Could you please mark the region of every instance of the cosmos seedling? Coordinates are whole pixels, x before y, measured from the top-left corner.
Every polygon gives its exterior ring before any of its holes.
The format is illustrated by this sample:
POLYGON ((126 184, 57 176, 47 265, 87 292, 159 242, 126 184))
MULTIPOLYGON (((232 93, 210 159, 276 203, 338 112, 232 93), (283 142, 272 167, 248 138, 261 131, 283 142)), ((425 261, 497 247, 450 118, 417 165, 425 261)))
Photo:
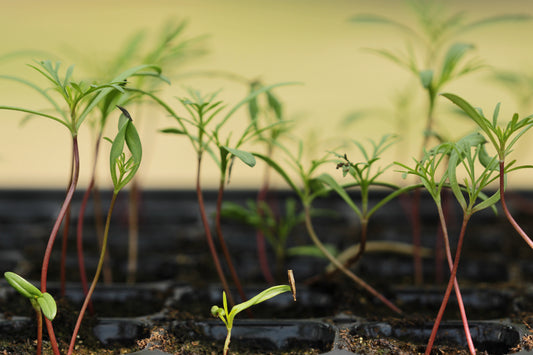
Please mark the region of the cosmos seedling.
POLYGON ((216 305, 211 306, 211 314, 216 317, 220 318, 227 328, 227 334, 224 346, 223 354, 227 355, 229 351, 229 346, 231 338, 231 333, 235 316, 239 313, 255 305, 263 302, 285 292, 292 292, 294 301, 296 301, 296 288, 292 270, 288 270, 289 285, 279 285, 268 288, 252 298, 245 302, 235 305, 229 310, 225 291, 223 291, 223 308, 216 305))
POLYGON ((12 272, 5 272, 4 275, 9 284, 23 296, 29 299, 30 302, 36 313, 38 326, 37 327, 37 354, 40 355, 42 351, 42 314, 49 320, 52 321, 55 317, 57 313, 57 307, 54 299, 49 293, 45 292, 43 293, 33 285, 17 274, 12 272))

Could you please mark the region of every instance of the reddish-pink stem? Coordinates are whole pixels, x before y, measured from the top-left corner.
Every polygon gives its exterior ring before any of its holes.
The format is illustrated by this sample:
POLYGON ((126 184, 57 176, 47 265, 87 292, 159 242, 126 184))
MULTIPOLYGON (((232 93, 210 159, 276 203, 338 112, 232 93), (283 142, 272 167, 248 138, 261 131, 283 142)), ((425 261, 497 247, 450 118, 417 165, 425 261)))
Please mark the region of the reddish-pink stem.
POLYGON ((500 189, 500 198, 503 209, 507 219, 513 227, 522 238, 529 246, 529 247, 533 249, 533 241, 529 237, 526 232, 522 229, 514 219, 508 209, 506 204, 504 190, 505 186, 504 182, 505 176, 505 167, 504 162, 502 159, 499 164, 500 172, 500 177, 499 181, 500 189))
POLYGON ((68 241, 71 211, 69 206, 66 213, 66 217, 63 222, 62 241, 61 255, 60 270, 60 293, 61 297, 64 297, 66 292, 66 260, 68 241))
MULTIPOLYGON (((469 350, 472 355, 475 355, 475 348, 472 339, 465 309, 457 278, 455 276, 454 281, 454 288, 459 308, 467 342, 469 350)), ((441 206, 437 206, 439 211, 439 215, 442 235, 447 259, 450 272, 452 272, 453 268, 453 262, 446 223, 445 219, 445 215, 443 210, 441 206)))
MULTIPOLYGON (((96 174, 96 168, 99 150, 100 140, 100 134, 96 141, 94 159, 91 176, 91 179, 87 188, 84 194, 81 204, 78 218, 77 229, 77 248, 79 269, 80 279, 85 297, 88 292, 88 283, 86 275, 86 271, 85 266, 83 248, 83 231, 84 219, 86 207, 92 191, 95 184, 96 174)), ((91 301, 89 305, 89 310, 92 315, 94 312, 91 301)))
POLYGON ((225 291, 228 300, 230 305, 233 306, 234 304, 233 298, 231 293, 225 276, 222 269, 215 246, 211 232, 208 219, 205 210, 205 206, 201 186, 200 180, 201 176, 201 164, 202 160, 200 155, 198 158, 197 172, 196 183, 196 188, 197 196, 201 218, 203 224, 209 249, 219 278, 225 291))
POLYGON ((247 299, 241 284, 240 280, 236 271, 233 264, 232 259, 226 244, 222 230, 221 223, 221 216, 222 204, 224 192, 224 180, 221 180, 219 186, 216 208, 216 214, 215 219, 216 229, 219 241, 221 247, 228 267, 234 283, 237 288, 239 294, 243 303, 247 300, 247 299))
MULTIPOLYGON (((60 293, 61 297, 64 297, 66 292, 66 261, 68 241, 69 230, 70 222, 70 214, 71 216, 70 205, 67 210, 66 217, 63 222, 62 245, 61 257, 60 268, 60 293)), ((71 163, 71 167, 69 181, 68 187, 71 185, 74 171, 74 158, 72 155, 71 163)))
POLYGON ((48 268, 54 243, 56 239, 60 226, 64 218, 72 200, 73 195, 75 191, 79 175, 79 151, 78 147, 77 136, 73 136, 73 153, 74 165, 72 179, 64 201, 54 225, 51 233, 48 242, 45 252, 41 273, 41 292, 46 292, 46 287, 48 268))
POLYGON ((60 355, 58 344, 55 335, 53 328, 52 322, 44 316, 50 342, 53 350, 54 355, 60 355))
MULTIPOLYGON (((275 280, 270 270, 270 269, 267 257, 265 238, 264 234, 259 228, 256 232, 257 251, 260 268, 265 279, 271 285, 275 284, 275 280)), ((266 200, 268 189, 268 181, 265 181, 264 185, 259 192, 256 200, 258 209, 258 213, 262 216, 263 212, 260 207, 262 202, 266 200)))
POLYGON ((36 355, 41 355, 42 353, 42 338, 43 328, 42 313, 40 309, 41 308, 35 308, 37 320, 37 342, 36 355))
POLYGON ((426 348, 425 355, 430 355, 431 350, 435 341, 438 329, 442 320, 443 315, 447 305, 452 290, 454 286, 454 281, 455 281, 462 249, 466 228, 466 227, 471 216, 471 214, 465 214, 463 217, 463 221, 460 233, 454 261, 453 266, 444 297, 439 310, 438 314, 434 323, 433 329, 426 348))

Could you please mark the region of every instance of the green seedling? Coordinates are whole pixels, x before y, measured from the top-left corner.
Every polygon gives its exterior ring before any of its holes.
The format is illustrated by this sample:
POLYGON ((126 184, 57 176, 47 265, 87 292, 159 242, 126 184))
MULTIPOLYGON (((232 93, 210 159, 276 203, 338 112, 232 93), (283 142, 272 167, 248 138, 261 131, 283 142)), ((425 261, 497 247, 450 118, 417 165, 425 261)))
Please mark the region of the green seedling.
POLYGON ((443 300, 434 324, 432 332, 426 348, 426 355, 430 354, 441 321, 452 290, 454 287, 458 301, 464 328, 470 353, 475 355, 475 349, 471 338, 466 315, 458 283, 456 278, 462 247, 466 232, 466 228, 471 217, 474 213, 487 208, 494 208, 500 197, 498 192, 488 196, 483 193, 484 189, 498 178, 496 159, 487 160, 484 145, 486 141, 480 134, 475 133, 467 136, 455 143, 444 143, 427 152, 422 160, 416 163, 416 167, 412 168, 399 164, 404 168, 406 173, 418 176, 424 186, 433 198, 436 204, 443 233, 447 258, 450 271, 450 276, 443 300), (450 188, 463 211, 463 219, 455 255, 452 259, 445 218, 442 208, 441 199, 441 192, 444 187, 450 188), (475 170, 479 168, 479 162, 485 163, 481 172, 475 170), (461 179, 458 178, 458 169, 465 176, 461 179), (440 172, 440 168, 444 168, 444 172, 440 172))
MULTIPOLYGON (((122 85, 126 79, 133 75, 146 71, 153 71, 158 74, 158 68, 150 65, 144 65, 129 69, 119 74, 109 82, 102 84, 92 84, 86 81, 74 81, 72 76, 74 68, 73 66, 68 67, 64 74, 60 73, 60 63, 53 63, 49 61, 42 61, 30 66, 39 73, 52 87, 43 88, 32 82, 21 78, 3 75, 0 78, 14 81, 30 88, 42 96, 50 106, 52 110, 44 110, 40 111, 26 108, 0 105, 0 109, 22 112, 30 116, 43 117, 57 122, 69 131, 72 141, 71 176, 66 195, 51 232, 44 255, 41 271, 41 292, 46 293, 48 269, 53 247, 60 227, 68 211, 76 188, 80 170, 78 140, 78 133, 82 124, 102 100, 106 99, 114 91, 124 92, 122 85)), ((54 354, 59 355, 59 350, 53 332, 53 328, 50 320, 45 319, 54 354)), ((62 262, 62 269, 66 263, 62 262)))
POLYGON ((30 302, 36 313, 37 321, 37 355, 41 355, 42 351, 42 314, 49 320, 52 321, 55 317, 57 313, 57 306, 53 297, 49 293, 45 292, 43 293, 37 288, 20 276, 12 272, 5 272, 4 276, 10 285, 22 295, 30 300, 30 302))
MULTIPOLYGON (((275 151, 275 142, 288 133, 291 127, 284 122, 284 111, 282 103, 274 93, 270 91, 266 91, 265 93, 251 100, 248 105, 250 120, 257 132, 261 132, 257 136, 257 141, 266 147, 266 156, 271 158, 275 151), (260 124, 272 127, 262 133, 260 124)), ((265 244, 265 231, 260 228, 256 228, 256 234, 257 250, 260 267, 266 281, 271 284, 275 284, 268 262, 265 244)), ((266 202, 270 187, 270 182, 271 168, 266 164, 264 172, 262 184, 257 196, 257 206, 263 205, 267 208, 266 202)), ((257 81, 250 82, 250 92, 257 90, 262 85, 257 81)), ((279 263, 276 268, 278 275, 281 270, 279 263)), ((272 238, 267 237, 272 245, 272 238)), ((256 210, 261 214, 261 210, 256 210)), ((276 252, 277 256, 281 255, 276 252)))
POLYGON ((516 161, 507 162, 506 159, 512 151, 514 146, 526 132, 530 130, 533 126, 533 115, 520 119, 518 113, 515 113, 505 127, 500 126, 498 120, 500 105, 497 105, 492 116, 492 120, 487 119, 481 110, 476 109, 465 100, 458 96, 453 94, 446 93, 442 95, 460 107, 476 124, 486 136, 488 140, 496 152, 496 157, 491 159, 485 151, 481 151, 482 162, 485 166, 490 168, 499 172, 499 194, 503 210, 506 217, 512 226, 528 245, 533 250, 533 242, 526 232, 520 227, 511 214, 506 203, 505 196, 506 174, 509 172, 530 167, 532 166, 514 166, 516 161))
POLYGON ((178 123, 178 128, 170 128, 162 130, 163 133, 177 134, 187 137, 197 155, 197 161, 196 188, 202 221, 204 226, 209 248, 219 277, 228 296, 230 303, 234 304, 226 279, 219 261, 211 233, 203 201, 203 194, 201 184, 201 169, 205 152, 209 155, 219 168, 220 175, 217 201, 216 226, 218 236, 226 261, 234 282, 243 300, 245 296, 225 242, 220 225, 220 214, 225 186, 229 181, 234 160, 238 159, 252 168, 256 164, 254 156, 250 153, 241 149, 242 145, 264 130, 255 130, 253 124, 248 125, 237 139, 236 143, 231 144, 231 133, 225 138, 221 138, 221 132, 235 112, 241 107, 261 94, 283 84, 276 84, 261 88, 251 93, 234 106, 223 116, 218 116, 224 108, 221 101, 215 101, 217 93, 204 96, 193 90, 189 91, 189 98, 178 99, 189 115, 188 119, 178 115, 166 104, 154 96, 151 97, 166 109, 178 123))
POLYGON ((108 211, 104 232, 104 236, 96 272, 83 304, 77 320, 69 346, 68 355, 72 354, 80 327, 86 310, 96 287, 103 265, 109 234, 109 230, 112 214, 119 192, 133 179, 139 168, 142 158, 142 147, 140 139, 131 117, 128 111, 122 107, 118 106, 122 113, 119 120, 118 127, 118 132, 113 140, 111 140, 111 146, 109 162, 111 178, 114 186, 113 193, 108 211))
POLYGON ((324 181, 328 179, 323 175, 319 178, 315 177, 318 169, 326 163, 332 162, 328 157, 329 154, 318 159, 312 160, 309 166, 304 166, 303 161, 303 144, 300 140, 296 155, 294 154, 286 147, 278 142, 277 146, 285 155, 290 168, 301 181, 301 187, 295 182, 289 173, 289 169, 286 169, 269 157, 263 154, 258 153, 254 153, 254 155, 269 165, 273 170, 277 172, 297 195, 302 203, 304 212, 305 219, 304 220, 307 232, 313 243, 330 262, 344 274, 358 285, 378 299, 395 312, 402 313, 400 309, 391 302, 371 286, 343 265, 322 242, 314 230, 312 219, 312 204, 315 199, 328 193, 331 189, 328 188, 324 181))
POLYGON ((225 325, 227 330, 227 334, 224 345, 223 354, 226 355, 229 353, 229 346, 231 338, 231 333, 235 316, 239 313, 255 305, 268 300, 280 294, 287 292, 292 292, 294 301, 296 301, 296 291, 294 279, 291 269, 288 271, 289 279, 289 285, 279 285, 268 288, 245 302, 235 305, 229 309, 225 291, 223 291, 223 308, 216 305, 211 306, 211 314, 215 317, 220 318, 225 325))
MULTIPOLYGON (((492 25, 530 20, 530 15, 518 14, 507 14, 479 19, 471 20, 462 12, 450 13, 443 2, 436 1, 412 0, 408 3, 416 19, 415 26, 397 21, 393 19, 373 14, 360 14, 350 18, 350 22, 360 24, 387 26, 404 35, 407 42, 407 49, 404 54, 386 49, 370 49, 371 52, 383 57, 410 72, 417 81, 424 92, 426 97, 425 102, 426 108, 423 116, 425 120, 419 160, 425 149, 429 148, 431 139, 435 139, 440 143, 448 140, 442 127, 438 127, 436 105, 439 92, 443 90, 446 85, 466 75, 477 71, 485 66, 482 61, 468 55, 476 48, 473 44, 459 41, 458 37, 463 34, 492 25)), ((418 212, 420 201, 419 190, 415 190, 413 198, 411 215, 413 227, 413 242, 419 250, 421 234, 420 217, 418 212)), ((421 257, 415 253, 415 282, 420 285, 423 281, 421 257)))
MULTIPOLYGON (((178 20, 169 20, 163 24, 157 33, 151 35, 147 30, 140 30, 128 39, 112 59, 97 70, 97 77, 111 77, 122 70, 137 64, 146 64, 157 65, 169 77, 175 77, 183 63, 199 57, 206 53, 204 36, 188 38, 185 32, 188 26, 188 21, 178 20)), ((138 241, 139 197, 141 193, 141 185, 138 178, 134 178, 128 190, 128 250, 127 283, 135 283, 138 265, 138 241)), ((153 93, 161 89, 162 84, 171 82, 165 80, 150 80, 154 79, 162 79, 160 75, 154 78, 142 76, 136 79, 133 85, 129 84, 128 87, 134 88, 153 93)), ((138 91, 128 102, 135 101, 136 124, 142 135, 142 124, 146 105, 138 91)), ((104 281, 111 282, 111 269, 106 262, 103 275, 104 281)), ((153 120, 144 120, 145 125, 153 125, 153 120)), ((151 142, 146 138, 152 137, 151 135, 144 138, 144 145, 151 142)), ((125 101, 115 102, 115 105, 126 105, 125 101)), ((87 57, 85 52, 83 57, 87 57)), ((114 105, 110 105, 113 110, 114 105)))
POLYGON ((397 186, 380 180, 379 179, 391 165, 376 168, 376 163, 380 160, 381 156, 396 140, 396 136, 386 135, 378 142, 370 141, 372 148, 370 151, 357 141, 353 141, 363 158, 363 160, 357 163, 351 162, 346 154, 333 153, 336 157, 336 169, 341 169, 343 177, 350 176, 355 182, 341 185, 328 174, 324 174, 318 177, 324 184, 335 191, 348 205, 355 213, 359 219, 361 227, 360 242, 359 247, 355 254, 347 259, 344 265, 347 269, 359 260, 365 251, 367 240, 367 231, 370 218, 379 208, 394 198, 416 187, 413 186, 401 189, 397 186), (373 207, 369 206, 369 196, 371 187, 382 187, 393 190, 390 194, 386 196, 373 207), (346 189, 356 187, 360 190, 360 197, 359 206, 347 192, 346 189))
POLYGON ((276 274, 277 278, 281 277, 285 266, 286 258, 290 250, 287 245, 288 240, 295 227, 301 225, 304 221, 304 213, 298 211, 297 201, 289 197, 285 203, 284 214, 275 213, 266 201, 260 200, 258 201, 248 200, 244 206, 231 202, 225 202, 222 207, 222 217, 239 221, 253 227, 265 237, 273 251, 276 258, 276 274))

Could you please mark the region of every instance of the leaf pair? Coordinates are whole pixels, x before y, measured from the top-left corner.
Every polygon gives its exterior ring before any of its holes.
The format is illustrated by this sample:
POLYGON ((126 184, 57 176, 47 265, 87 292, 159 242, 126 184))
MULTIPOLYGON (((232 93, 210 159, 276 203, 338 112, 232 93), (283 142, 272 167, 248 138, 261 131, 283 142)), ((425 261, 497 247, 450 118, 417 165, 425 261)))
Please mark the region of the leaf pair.
POLYGON ((117 134, 112 142, 110 154, 110 170, 115 194, 124 187, 134 176, 140 165, 142 157, 142 148, 140 138, 134 125, 131 116, 127 110, 119 106, 117 106, 122 112, 119 121, 117 134), (129 157, 127 158, 124 149, 125 143, 129 151, 129 157))
POLYGON ((33 285, 20 276, 12 272, 5 272, 4 275, 9 284, 23 296, 29 299, 34 309, 42 311, 45 317, 50 320, 54 319, 57 313, 57 306, 52 296, 48 292, 43 293, 33 285))

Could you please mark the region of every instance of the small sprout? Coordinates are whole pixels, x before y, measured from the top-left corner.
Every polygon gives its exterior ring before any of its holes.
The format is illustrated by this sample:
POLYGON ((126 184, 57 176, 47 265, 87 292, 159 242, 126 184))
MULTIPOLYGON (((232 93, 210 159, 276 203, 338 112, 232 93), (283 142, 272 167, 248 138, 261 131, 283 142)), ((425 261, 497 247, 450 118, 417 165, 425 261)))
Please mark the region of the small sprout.
POLYGON ((57 306, 52 296, 48 292, 43 293, 29 282, 20 276, 12 272, 5 272, 4 275, 9 284, 23 296, 29 299, 34 309, 39 312, 42 312, 45 317, 50 320, 54 319, 57 313, 57 306))
POLYGON ((211 306, 211 313, 213 316, 221 319, 227 328, 227 334, 224 346, 223 354, 227 355, 229 351, 229 345, 231 337, 231 332, 233 325, 233 321, 235 316, 242 311, 285 292, 292 292, 293 298, 296 302, 296 290, 294 278, 292 270, 288 270, 289 284, 291 285, 279 285, 268 288, 247 301, 233 306, 229 312, 228 310, 227 299, 225 291, 223 291, 223 308, 215 305, 211 306))

